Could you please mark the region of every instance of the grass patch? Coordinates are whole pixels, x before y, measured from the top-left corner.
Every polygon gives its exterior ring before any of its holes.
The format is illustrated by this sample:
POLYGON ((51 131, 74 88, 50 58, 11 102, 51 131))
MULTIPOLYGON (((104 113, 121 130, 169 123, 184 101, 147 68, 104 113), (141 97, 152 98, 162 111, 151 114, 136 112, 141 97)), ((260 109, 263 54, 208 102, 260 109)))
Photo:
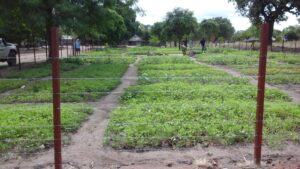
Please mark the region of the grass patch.
MULTIPOLYGON (((35 78, 46 77, 51 75, 51 66, 49 62, 20 72, 10 73, 5 75, 8 84, 12 85, 12 81, 21 82, 18 78, 27 78, 26 83, 17 84, 26 86, 12 91, 10 95, 0 96, 1 107, 0 114, 0 151, 7 152, 14 150, 21 152, 34 152, 39 149, 47 148, 52 146, 53 142, 52 104, 36 104, 36 102, 52 102, 52 91, 51 80, 46 78, 38 79, 35 78), (22 104, 20 103, 31 102, 28 104, 22 104)), ((101 56, 94 52, 92 57, 87 57, 83 56, 65 59, 61 60, 61 100, 64 102, 77 102, 88 101, 97 99, 111 91, 121 82, 121 78, 127 69, 129 64, 133 62, 136 58, 132 57, 120 58, 116 56, 101 56)), ((63 103, 61 106, 62 129, 64 133, 64 141, 68 141, 68 134, 77 130, 83 121, 87 119, 92 110, 88 105, 81 103, 63 103)))
MULTIPOLYGON (((73 78, 71 79, 61 79, 61 100, 64 102, 70 102, 91 101, 97 99, 106 94, 117 86, 121 82, 120 79, 128 68, 128 64, 102 64, 97 63, 93 64, 86 64, 77 69, 70 71, 62 72, 61 77, 64 78, 73 78)), ((52 82, 49 80, 42 81, 34 81, 28 84, 27 84, 25 88, 15 90, 8 96, 4 96, 0 98, 0 103, 10 103, 45 102, 50 102, 52 99, 52 82)))
POLYGON ((148 57, 143 60, 139 65, 139 77, 140 75, 139 82, 142 84, 146 84, 157 83, 167 81, 178 81, 197 82, 203 84, 214 84, 218 83, 227 84, 227 83, 232 84, 247 84, 249 80, 245 78, 236 78, 231 76, 224 72, 217 70, 212 69, 207 66, 194 64, 189 58, 180 56, 174 57, 164 57, 160 56, 158 57, 148 57))
MULTIPOLYGON (((258 69, 259 53, 256 51, 241 51, 233 49, 224 49, 214 48, 216 49, 211 49, 205 54, 198 55, 197 58, 201 61, 211 64, 216 65, 227 65, 247 75, 256 76, 258 73, 258 69)), ((300 59, 299 55, 290 54, 282 53, 269 52, 268 56, 267 73, 267 82, 271 84, 300 84, 300 59)))
POLYGON ((0 80, 0 93, 2 93, 6 91, 14 89, 19 88, 28 82, 27 80, 0 80))
MULTIPOLYGON (((0 78, 2 78, 0 85, 0 91, 1 93, 7 91, 7 90, 11 90, 19 88, 24 85, 28 85, 30 79, 40 78, 44 77, 51 76, 51 63, 45 63, 39 64, 37 65, 29 68, 25 68, 21 71, 14 71, 1 75, 0 78)), ((64 59, 62 60, 61 61, 61 72, 64 72, 76 69, 83 65, 84 64, 81 60, 77 59, 64 59)))
MULTIPOLYGON (((247 79, 236 78, 235 84, 225 79, 230 79, 234 78, 224 72, 190 62, 188 58, 184 57, 148 57, 141 61, 139 65, 139 72, 140 76, 138 85, 131 87, 122 95, 122 105, 111 114, 110 119, 105 135, 105 143, 115 148, 126 148, 124 149, 151 147, 189 147, 201 143, 221 144, 225 145, 237 143, 248 143, 253 141, 254 131, 256 104, 256 87, 248 84, 247 79), (221 77, 216 80, 210 80, 205 83, 198 80, 206 77, 221 77), (184 77, 180 79, 160 78, 164 76, 184 77), (188 77, 195 77, 192 81, 188 77), (152 79, 161 79, 156 81, 152 79)), ((266 90, 266 111, 265 115, 266 119, 264 135, 266 142, 270 145, 276 144, 273 138, 277 138, 278 143, 287 140, 299 141, 299 136, 300 106, 289 102, 291 98, 277 90, 266 90)))
MULTIPOLYGON (((0 115, 0 138, 1 142, 0 147, 0 151, 4 151, 9 150, 13 148, 22 151, 33 151, 39 148, 39 146, 44 145, 45 147, 52 146, 53 140, 52 104, 30 105, 32 104, 17 104, 12 107, 11 105, 1 105, 0 115)), ((62 129, 65 134, 72 132, 79 128, 81 123, 85 120, 92 110, 87 105, 83 104, 62 104, 61 109, 62 129)))

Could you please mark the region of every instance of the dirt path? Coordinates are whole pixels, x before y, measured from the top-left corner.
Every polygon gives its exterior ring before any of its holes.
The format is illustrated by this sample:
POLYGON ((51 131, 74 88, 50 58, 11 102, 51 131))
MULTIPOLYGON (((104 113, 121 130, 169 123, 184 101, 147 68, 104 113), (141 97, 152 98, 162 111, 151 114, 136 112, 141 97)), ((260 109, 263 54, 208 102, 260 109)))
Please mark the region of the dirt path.
MULTIPOLYGON (((195 58, 191 58, 194 62, 199 64, 204 65, 220 70, 228 73, 235 77, 245 77, 249 79, 250 80, 250 84, 255 85, 257 85, 258 81, 254 78, 250 76, 246 75, 243 74, 227 66, 219 65, 212 65, 197 61, 195 58)), ((300 103, 300 92, 296 90, 295 91, 296 87, 287 87, 287 85, 278 85, 274 86, 269 84, 266 84, 266 87, 272 89, 278 89, 287 94, 292 98, 293 102, 298 103, 300 103)))
MULTIPOLYGON (((131 65, 125 74, 122 80, 122 84, 117 87, 112 93, 104 97, 96 103, 89 103, 94 107, 94 112, 86 123, 84 123, 77 133, 72 136, 71 143, 63 148, 63 155, 64 169, 163 169, 167 168, 178 169, 193 169, 202 166, 205 168, 224 168, 237 169, 245 167, 255 168, 252 163, 252 157, 253 145, 219 146, 207 146, 199 145, 195 147, 181 150, 163 149, 148 151, 133 151, 115 150, 109 147, 103 146, 103 138, 105 129, 108 123, 108 116, 112 109, 118 105, 120 94, 124 89, 136 83, 133 77, 137 77, 137 66, 131 65)), ((53 168, 53 149, 43 152, 38 156, 25 159, 13 160, 0 165, 0 169, 48 169, 53 168)), ((267 163, 270 166, 279 162, 280 160, 281 164, 288 162, 294 164, 294 161, 299 161, 300 147, 291 143, 286 146, 284 150, 279 150, 275 151, 264 147, 264 151, 263 166, 267 163)))

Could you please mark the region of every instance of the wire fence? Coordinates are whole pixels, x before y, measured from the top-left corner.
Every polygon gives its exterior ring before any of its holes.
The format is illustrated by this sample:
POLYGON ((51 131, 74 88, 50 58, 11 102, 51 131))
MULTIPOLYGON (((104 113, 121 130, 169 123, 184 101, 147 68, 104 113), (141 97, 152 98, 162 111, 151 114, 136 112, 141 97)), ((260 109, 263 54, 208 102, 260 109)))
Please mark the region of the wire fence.
MULTIPOLYGON (((185 148, 173 148, 182 141, 192 142, 187 144, 194 146, 205 142, 209 142, 216 147, 220 146, 221 151, 225 147, 217 140, 236 139, 232 144, 239 144, 240 139, 246 138, 246 143, 251 143, 253 138, 256 137, 254 130, 255 123, 254 116, 242 119, 227 119, 225 115, 222 120, 213 121, 210 119, 196 119, 176 120, 170 115, 169 120, 154 119, 144 122, 137 121, 129 122, 124 121, 116 122, 108 122, 108 125, 121 128, 130 128, 133 130, 140 127, 150 128, 154 126, 159 127, 159 132, 154 135, 148 130, 141 135, 136 134, 130 135, 121 134, 119 135, 103 135, 99 140, 113 140, 123 142, 137 142, 145 140, 150 141, 159 142, 157 148, 147 145, 143 147, 138 146, 124 147, 117 148, 108 154, 119 152, 140 152, 161 151, 165 150, 160 145, 166 144, 166 151, 173 153, 174 151, 183 150, 191 150, 194 148, 185 148), (198 124, 204 125, 215 125, 220 127, 215 136, 211 136, 204 132, 186 133, 186 135, 173 133, 169 135, 163 135, 173 126, 187 128, 198 124), (244 134, 240 132, 234 133, 222 133, 222 126, 233 125, 246 126, 253 129, 244 134), (218 143, 212 143, 214 139, 218 143)), ((27 113, 31 115, 33 111, 43 112, 40 116, 53 113, 50 105, 51 101, 38 101, 34 100, 20 103, 21 107, 18 107, 16 102, 8 104, 1 103, 0 106, 10 110, 8 111, 1 111, 0 116, 3 124, 0 124, 0 157, 4 159, 9 158, 10 154, 23 157, 30 156, 42 156, 46 154, 44 149, 53 147, 53 142, 57 140, 50 134, 42 135, 38 138, 34 136, 24 137, 26 131, 38 132, 46 129, 53 132, 53 124, 51 124, 51 116, 47 117, 46 123, 43 121, 40 122, 33 118, 31 124, 22 123, 27 113), (11 115, 16 114, 20 114, 20 116, 8 118, 7 114, 11 115), (16 130, 20 132, 9 135, 16 130)), ((181 103, 165 103, 146 101, 145 103, 127 104, 119 104, 119 100, 112 102, 107 102, 101 107, 92 107, 93 111, 117 111, 118 109, 129 110, 135 109, 139 106, 148 110, 156 107, 165 108, 171 107, 175 109, 180 108, 181 110, 192 109, 196 109, 205 113, 216 109, 220 112, 224 112, 229 111, 228 106, 223 104, 226 100, 227 96, 215 96, 216 100, 220 99, 220 102, 210 102, 206 104, 181 103)), ((137 81, 147 79, 150 85, 152 80, 163 80, 172 79, 185 81, 190 80, 197 82, 202 79, 209 78, 223 80, 228 80, 233 77, 227 77, 215 75, 187 76, 139 76, 113 77, 63 77, 54 79, 64 81, 72 81, 79 80, 87 82, 92 82, 99 81, 108 82, 118 80, 129 81, 133 80, 137 81)), ((62 96, 87 95, 97 94, 106 96, 117 95, 119 98, 125 91, 116 91, 112 89, 98 90, 91 90, 84 92, 79 89, 75 89, 74 92, 52 92, 46 88, 40 94, 42 96, 49 96, 59 94, 62 96)), ((202 90, 191 89, 185 90, 162 90, 157 89, 153 90, 133 90, 134 94, 154 94, 158 96, 163 95, 172 97, 175 94, 198 93, 205 92, 202 90)), ((84 125, 83 120, 73 119, 69 117, 68 121, 54 127, 61 127, 63 131, 75 131, 84 125)), ((96 57, 86 56, 83 52, 82 55, 72 58, 78 58, 87 63, 89 59, 97 60, 113 56, 114 59, 134 58, 128 55, 138 55, 138 53, 129 53, 118 58, 119 54, 110 54, 104 57, 100 56, 96 57)), ((0 83, 6 81, 48 81, 53 79, 49 77, 32 77, 30 78, 0 78, 0 83)), ((69 110, 73 107, 65 107, 65 104, 73 104, 77 105, 77 110, 66 112, 64 115, 76 116, 75 112, 86 108, 86 105, 79 105, 78 102, 71 102, 63 101, 60 111, 69 110)), ((108 162, 100 160, 101 164, 93 164, 94 168, 99 168, 110 165, 131 164, 131 163, 138 164, 140 162, 133 159, 125 162, 108 162)), ((39 93, 34 92, 14 92, 13 90, 8 92, 7 96, 14 98, 18 96, 31 97, 37 97, 39 93)), ((66 145, 62 151, 63 157, 67 158, 69 154, 85 154, 91 150, 83 151, 75 151, 69 150, 66 145)), ((234 93, 255 93, 259 90, 254 86, 252 89, 234 89, 234 93)), ((283 116, 292 118, 294 123, 300 123, 297 114, 286 112, 283 116)), ((237 147, 233 146, 228 146, 226 151, 233 152, 237 154, 241 153, 237 147)), ((61 141, 67 145, 69 144, 73 137, 65 136, 66 132, 61 141)), ((163 113, 158 110, 155 112, 147 113, 147 117, 156 117, 163 113)), ((296 134, 287 132, 276 135, 281 138, 291 138, 290 134, 296 134)), ((253 102, 252 109, 247 111, 254 115, 255 105, 255 98, 248 99, 253 102)), ((281 117, 279 118, 274 118, 278 124, 283 123, 288 119, 281 117)), ((264 125, 274 124, 273 120, 266 120, 264 125)), ((143 118, 143 115, 129 116, 136 119, 143 118)), ((208 94, 201 96, 203 100, 212 96, 208 94)), ((146 162, 141 162, 141 164, 154 164, 150 161, 146 162)), ((54 162, 48 162, 46 166, 53 166, 54 162)), ((216 83, 215 85, 222 89, 222 84, 216 83)), ((93 151, 105 152, 102 148, 93 151)), ((241 75, 239 78, 248 78, 248 76, 241 75)), ((73 165, 69 163, 58 164, 61 165, 73 165)), ((92 49, 87 47, 84 51, 89 51, 92 49)), ((33 166, 20 165, 25 168, 33 166)), ((86 102, 81 100, 80 104, 86 102)), ((236 113, 241 112, 235 109, 236 113)), ((63 53, 60 58, 64 58, 63 53)), ((0 97, 4 97, 3 92, 0 97)), ((243 131, 243 127, 238 129, 243 131)), ((175 57, 173 56, 163 56, 166 57, 175 57)), ((232 104, 238 104, 237 101, 232 104)), ((92 104, 93 100, 88 103, 92 104)), ((208 116, 212 116, 208 112, 208 116)), ((81 117, 86 119, 89 117, 81 117)), ((67 53, 66 57, 70 56, 67 53)), ((63 115, 62 119, 66 118, 63 115)))
MULTIPOLYGON (((36 64, 48 61, 49 60, 50 50, 50 45, 46 44, 42 46, 38 46, 34 45, 31 47, 22 47, 22 48, 17 46, 17 52, 16 56, 6 56, 7 60, 15 59, 18 66, 19 70, 21 70, 23 64, 36 64)), ((73 40, 67 43, 62 40, 60 40, 59 47, 59 58, 66 58, 75 56, 79 56, 81 54, 85 52, 91 51, 92 49, 99 48, 91 43, 93 42, 86 41, 83 41, 81 46, 80 47, 80 51, 76 51, 74 45, 75 45, 75 41, 73 40)), ((7 63, 3 62, 5 63, 0 63, 1 68, 2 67, 6 67, 7 63)))

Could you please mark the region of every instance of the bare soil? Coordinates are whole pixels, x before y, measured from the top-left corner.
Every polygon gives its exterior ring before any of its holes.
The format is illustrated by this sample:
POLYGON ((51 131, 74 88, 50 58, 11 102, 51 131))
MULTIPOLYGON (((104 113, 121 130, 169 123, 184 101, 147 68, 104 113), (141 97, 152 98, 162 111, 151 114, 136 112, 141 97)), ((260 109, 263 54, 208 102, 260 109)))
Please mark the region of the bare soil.
MULTIPOLYGON (((137 66, 131 65, 123 77, 122 82, 113 92, 99 100, 98 102, 90 103, 94 110, 88 121, 84 123, 82 127, 72 136, 70 144, 64 146, 62 154, 63 158, 63 168, 66 169, 166 169, 170 168, 177 169, 194 169, 198 168, 215 169, 236 169, 245 168, 249 169, 260 168, 253 164, 253 145, 216 146, 214 145, 198 145, 192 148, 182 149, 155 149, 147 151, 135 150, 115 150, 109 147, 103 145, 103 137, 109 118, 109 113, 119 104, 119 100, 122 91, 131 85, 136 84, 136 78, 131 77, 137 77, 137 66)), ((281 150, 275 150, 265 147, 263 149, 263 158, 261 168, 270 168, 277 169, 288 164, 292 167, 297 166, 300 159, 300 148, 299 144, 291 143, 287 143, 281 150)), ((29 157, 13 159, 0 164, 0 168, 7 169, 53 169, 53 148, 29 157)))

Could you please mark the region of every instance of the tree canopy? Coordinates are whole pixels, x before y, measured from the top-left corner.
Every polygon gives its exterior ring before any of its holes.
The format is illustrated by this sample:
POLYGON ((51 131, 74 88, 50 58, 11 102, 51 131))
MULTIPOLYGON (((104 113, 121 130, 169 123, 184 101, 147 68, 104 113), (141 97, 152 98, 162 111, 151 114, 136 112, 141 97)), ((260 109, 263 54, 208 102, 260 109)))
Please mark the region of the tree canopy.
POLYGON ((0 36, 7 38, 12 41, 21 42, 21 41, 31 39, 32 36, 43 39, 46 38, 49 40, 49 35, 50 27, 54 25, 60 26, 63 34, 72 34, 83 39, 91 39, 105 43, 114 44, 118 43, 123 39, 128 39, 138 31, 138 28, 136 20, 136 14, 141 10, 136 5, 137 0, 25 0, 16 0, 12 1, 0 0, 0 36))
POLYGON ((203 37, 209 39, 209 40, 214 41, 220 38, 222 39, 229 40, 231 39, 235 31, 234 27, 233 27, 231 22, 227 18, 217 17, 216 18, 208 19, 203 20, 200 24, 199 27, 200 35, 201 33, 203 37))
POLYGON ((300 38, 300 26, 290 26, 286 28, 283 31, 284 36, 285 40, 291 41, 295 40, 299 40, 300 38))
POLYGON ((177 40, 180 42, 185 38, 186 38, 196 30, 197 22, 196 18, 193 16, 193 12, 190 11, 186 9, 177 8, 172 11, 173 12, 168 12, 166 17, 165 24, 165 31, 170 40, 172 38, 177 40))
POLYGON ((300 1, 296 0, 229 0, 230 2, 234 2, 236 5, 238 11, 244 16, 248 17, 250 20, 254 25, 258 25, 264 22, 269 23, 270 25, 270 29, 269 38, 270 46, 272 43, 272 38, 273 34, 274 24, 276 22, 284 21, 288 19, 286 15, 286 13, 290 13, 295 15, 298 16, 300 15, 300 1))

